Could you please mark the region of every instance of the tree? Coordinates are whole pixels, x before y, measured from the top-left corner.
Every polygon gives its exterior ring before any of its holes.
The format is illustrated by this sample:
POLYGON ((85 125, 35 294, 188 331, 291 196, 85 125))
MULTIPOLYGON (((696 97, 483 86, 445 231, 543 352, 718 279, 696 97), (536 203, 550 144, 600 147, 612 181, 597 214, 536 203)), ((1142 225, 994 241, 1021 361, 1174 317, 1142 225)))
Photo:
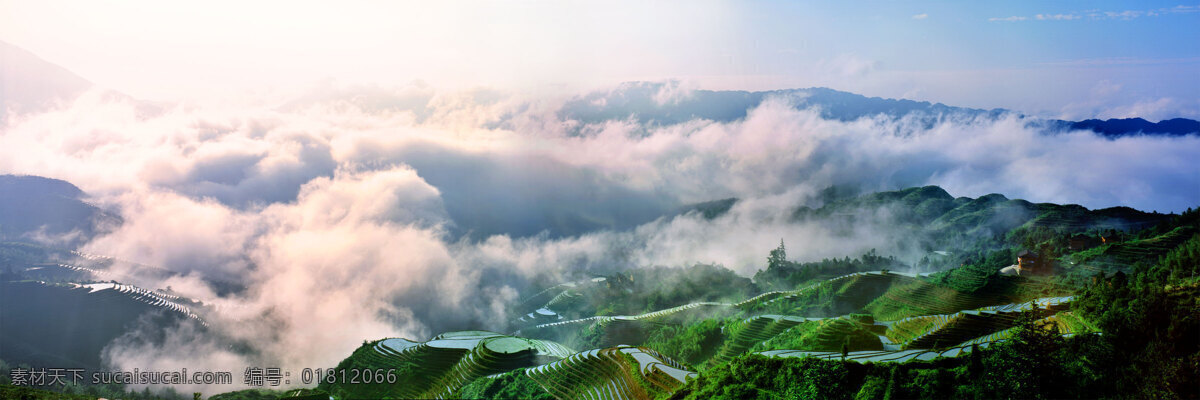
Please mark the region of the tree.
POLYGON ((883 399, 888 400, 901 398, 905 397, 901 386, 900 366, 893 364, 890 370, 887 387, 883 399))
POLYGON ((768 259, 768 269, 778 269, 784 267, 786 263, 786 252, 784 243, 782 237, 781 239, 779 247, 771 251, 770 251, 768 259))
POLYGON ((1045 313, 1034 303, 1032 309, 1020 315, 1016 321, 1016 331, 1011 339, 1003 343, 995 345, 995 351, 989 351, 985 361, 986 365, 983 378, 980 382, 983 391, 998 398, 1021 398, 1026 399, 1072 397, 1067 394, 1068 386, 1063 384, 1066 374, 1062 368, 1064 340, 1057 330, 1057 324, 1039 319, 1045 313))
POLYGON ((968 368, 968 371, 972 377, 978 377, 982 370, 982 356, 978 347, 978 343, 972 343, 968 368))

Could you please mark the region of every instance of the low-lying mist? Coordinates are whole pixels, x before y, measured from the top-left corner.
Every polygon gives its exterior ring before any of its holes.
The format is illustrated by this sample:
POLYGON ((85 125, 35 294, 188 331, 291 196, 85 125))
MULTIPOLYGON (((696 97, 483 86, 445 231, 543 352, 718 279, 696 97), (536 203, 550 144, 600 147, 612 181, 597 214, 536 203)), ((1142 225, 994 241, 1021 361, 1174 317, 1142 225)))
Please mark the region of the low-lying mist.
POLYGON ((332 367, 365 340, 398 336, 421 340, 450 329, 507 329, 510 309, 539 278, 573 280, 580 273, 714 262, 747 277, 764 266, 767 253, 785 239, 790 258, 802 261, 857 255, 870 249, 904 258, 920 257, 909 231, 893 226, 889 210, 869 210, 851 230, 791 218, 796 207, 818 204, 822 188, 846 184, 870 191, 934 184, 959 197, 997 193, 1038 202, 1076 203, 1095 208, 1122 204, 1145 210, 1180 211, 1200 200, 1200 171, 1191 158, 1200 153, 1200 137, 1129 136, 1111 140, 1083 131, 1047 135, 1016 116, 946 118, 931 127, 908 119, 877 116, 844 121, 821 118, 820 110, 797 108, 795 99, 771 98, 733 122, 694 119, 665 126, 644 124, 631 116, 589 124, 562 118, 557 111, 563 100, 510 94, 432 93, 423 105, 382 107, 356 98, 309 96, 293 101, 222 105, 177 105, 155 108, 91 92, 55 110, 9 117, 0 135, 0 172, 67 179, 89 193, 93 202, 122 216, 123 224, 82 247, 84 251, 167 268, 178 273, 158 284, 214 306, 203 316, 210 326, 141 327, 107 347, 105 359, 113 368, 241 370, 248 366, 300 368, 332 367), (696 213, 678 213, 690 204, 733 197, 739 199, 729 211, 710 219, 696 213), (213 287, 224 280, 245 289, 227 293, 213 287))

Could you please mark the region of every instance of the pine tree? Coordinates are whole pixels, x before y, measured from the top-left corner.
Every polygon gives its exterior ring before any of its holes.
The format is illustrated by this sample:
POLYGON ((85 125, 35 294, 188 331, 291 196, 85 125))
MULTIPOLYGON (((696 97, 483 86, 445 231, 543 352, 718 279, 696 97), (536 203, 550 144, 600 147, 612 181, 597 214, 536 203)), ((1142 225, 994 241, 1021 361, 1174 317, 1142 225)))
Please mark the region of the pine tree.
POLYGON ((786 260, 786 252, 784 243, 782 237, 778 248, 770 251, 768 259, 768 270, 781 268, 785 266, 786 260))

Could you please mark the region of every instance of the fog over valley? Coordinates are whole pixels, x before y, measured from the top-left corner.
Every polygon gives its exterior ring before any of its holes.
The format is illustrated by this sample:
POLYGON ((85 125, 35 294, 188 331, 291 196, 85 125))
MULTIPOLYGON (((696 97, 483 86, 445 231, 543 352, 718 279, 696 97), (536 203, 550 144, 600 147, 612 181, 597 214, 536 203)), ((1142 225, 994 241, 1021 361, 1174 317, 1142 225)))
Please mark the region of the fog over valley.
MULTIPOLYGON (((1083 235, 1105 247, 1120 239, 1148 246, 1174 242, 1127 233, 1177 223, 1200 204, 1200 128, 1195 99, 1177 95, 1156 104, 1135 84, 1101 86, 1052 113, 1043 99, 999 105, 947 89, 971 74, 911 74, 931 91, 898 96, 910 81, 884 79, 908 67, 903 61, 885 65, 851 53, 827 54, 807 71, 828 79, 759 81, 789 71, 786 62, 742 65, 767 50, 728 50, 723 39, 703 36, 753 83, 737 88, 726 75, 679 66, 706 55, 646 57, 646 70, 624 71, 612 60, 593 67, 603 79, 571 85, 438 84, 414 79, 373 84, 332 78, 291 86, 309 67, 281 73, 279 86, 241 86, 234 96, 170 98, 139 84, 130 93, 98 84, 20 47, 0 40, 0 253, 6 285, 33 293, 51 286, 85 297, 109 289, 170 312, 131 312, 125 323, 97 327, 111 338, 78 340, 83 349, 56 360, 112 370, 242 370, 251 365, 292 370, 333 367, 378 339, 441 340, 447 331, 488 331, 517 337, 543 328, 529 321, 599 318, 631 324, 651 312, 692 303, 698 319, 734 318, 719 311, 772 289, 799 297, 810 282, 778 272, 802 266, 854 265, 861 279, 905 279, 951 285, 954 268, 988 264, 985 282, 1002 281, 990 263, 1019 266, 1017 244, 1037 249, 1083 235), (637 291, 650 286, 677 288, 670 295, 637 291), (1036 229, 1056 223, 1066 227, 1050 234, 1036 229), (687 70, 680 79, 654 72, 687 70)), ((866 325, 912 317, 864 300, 851 306, 831 300, 780 321, 845 317, 873 312, 866 325)), ((693 373, 718 365, 724 344, 701 356, 624 351, 632 358, 678 357, 661 365, 693 373)), ((4 339, 0 358, 48 355, 32 335, 4 339)), ((1056 308, 1068 284, 1050 283, 1002 299, 1038 300, 1056 308)), ((172 385, 177 392, 213 394, 252 387, 235 378, 234 385, 172 385)), ((110 84, 128 79, 106 66, 75 61, 110 84)), ((430 64, 460 59, 413 42, 407 51, 430 52, 430 64)), ((188 75, 192 86, 231 74, 232 68, 188 75)), ((781 296, 754 309, 763 315, 785 314, 771 309, 794 299, 781 296)), ((568 344, 595 339, 585 330, 551 338, 568 344)), ((609 55, 608 37, 577 40, 609 55)), ((939 15, 907 11, 903 20, 914 23, 939 15)), ((826 47, 811 41, 795 44, 800 55, 826 47)), ((1193 59, 1146 64, 1171 71, 1193 59)), ((1192 8, 1163 8, 1162 15, 1190 15, 1192 8)), ((1040 14, 995 24, 1047 21, 1040 14)), ((530 80, 534 71, 511 72, 518 84, 530 80)), ((709 22, 707 5, 687 17, 709 22)), ((658 42, 639 46, 637 54, 655 54, 658 42)), ((995 305, 972 303, 937 315, 995 305)), ((379 65, 363 65, 362 74, 378 77, 379 65)), ((572 71, 592 69, 573 64, 545 67, 572 71)), ((544 59, 540 49, 510 56, 544 59)), ((419 65, 397 69, 440 75, 419 65)), ((51 43, 10 35, 50 50, 51 43)), ((864 337, 886 340, 885 327, 864 337)), ((842 360, 854 345, 846 332, 842 360)), ((980 286, 1008 288, 1015 279, 980 286)), ((1101 13, 1080 19, 1117 20, 1101 13)), ((1053 80, 1032 72, 1029 81, 1053 80)), ((27 295, 11 288, 7 298, 27 295)))

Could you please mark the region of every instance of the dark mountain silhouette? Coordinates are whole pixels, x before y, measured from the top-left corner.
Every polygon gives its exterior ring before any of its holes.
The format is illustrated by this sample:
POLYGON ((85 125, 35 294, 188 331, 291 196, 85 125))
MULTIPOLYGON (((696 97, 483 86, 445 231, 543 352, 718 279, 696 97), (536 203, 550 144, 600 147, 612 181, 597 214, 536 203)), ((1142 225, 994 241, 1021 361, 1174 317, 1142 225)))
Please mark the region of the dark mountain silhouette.
POLYGON ((1067 128, 1075 130, 1090 130, 1104 136, 1114 138, 1129 135, 1143 134, 1177 136, 1200 133, 1200 121, 1180 118, 1165 120, 1155 123, 1139 118, 1126 118, 1124 119, 1110 119, 1106 120, 1090 119, 1076 122, 1066 121, 1061 121, 1067 128))
POLYGON ((83 201, 85 194, 77 187, 65 181, 34 176, 0 175, 0 238, 11 240, 32 239, 40 236, 47 237, 62 237, 64 245, 81 244, 108 227, 114 227, 120 223, 120 218, 83 201))

